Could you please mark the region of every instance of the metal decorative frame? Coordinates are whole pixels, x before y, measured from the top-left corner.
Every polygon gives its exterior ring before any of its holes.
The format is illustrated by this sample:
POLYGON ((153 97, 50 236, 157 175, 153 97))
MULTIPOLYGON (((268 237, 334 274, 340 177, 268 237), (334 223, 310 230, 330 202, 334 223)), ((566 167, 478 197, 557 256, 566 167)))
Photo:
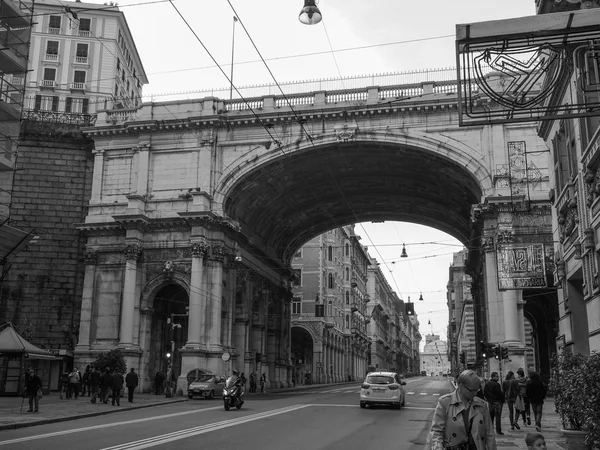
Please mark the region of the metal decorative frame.
MULTIPOLYGON (((576 92, 571 92, 572 101, 566 102, 562 101, 576 63, 583 82, 589 70, 587 62, 596 60, 592 57, 600 52, 600 9, 592 9, 527 17, 516 19, 476 23, 457 26, 457 76, 459 88, 459 122, 461 126, 545 120, 560 118, 589 116, 600 114, 600 102, 597 95, 582 99, 576 92)), ((590 85, 577 86, 579 92, 589 92, 590 85)), ((600 86, 591 86, 596 91, 600 86)))

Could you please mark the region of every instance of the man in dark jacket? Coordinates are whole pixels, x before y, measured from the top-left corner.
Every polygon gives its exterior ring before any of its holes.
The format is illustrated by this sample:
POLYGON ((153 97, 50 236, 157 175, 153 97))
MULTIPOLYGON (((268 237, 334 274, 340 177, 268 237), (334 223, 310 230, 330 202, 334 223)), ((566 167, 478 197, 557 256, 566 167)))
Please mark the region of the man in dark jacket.
POLYGON ((107 367, 101 377, 100 386, 101 386, 100 399, 105 405, 108 401, 108 391, 111 386, 112 382, 112 375, 108 367, 107 367))
POLYGON ((98 367, 94 367, 94 368, 89 377, 89 383, 91 391, 91 396, 90 403, 96 403, 97 399, 98 388, 100 384, 101 378, 101 374, 98 367))
POLYGON ((540 432, 544 399, 545 399, 547 391, 546 387, 541 380, 540 376, 537 372, 531 371, 529 377, 526 387, 526 394, 530 401, 535 418, 535 423, 536 431, 540 432))
POLYGON ((485 384, 484 393, 485 398, 489 403, 490 414, 492 422, 496 424, 496 433, 500 435, 504 434, 501 428, 501 417, 503 404, 505 400, 505 396, 499 383, 499 376, 497 372, 492 372, 490 380, 485 384))
POLYGON ((125 378, 125 380, 126 386, 128 390, 128 399, 129 403, 133 403, 133 397, 134 391, 138 384, 138 375, 135 373, 134 368, 131 368, 130 373, 129 372, 125 378))
POLYGON ((26 390, 29 400, 29 408, 27 412, 39 412, 39 401, 37 397, 38 390, 42 388, 42 381, 40 377, 35 374, 34 370, 31 367, 28 372, 28 376, 26 378, 26 390), (35 410, 33 408, 35 404, 35 410))
POLYGON ((114 370, 114 374, 112 376, 112 382, 111 386, 112 392, 112 405, 120 406, 120 402, 121 390, 123 386, 124 382, 124 378, 122 374, 114 370))
POLYGON ((163 393, 163 385, 165 378, 165 376, 162 371, 158 371, 155 376, 154 384, 155 390, 155 395, 159 395, 163 393))

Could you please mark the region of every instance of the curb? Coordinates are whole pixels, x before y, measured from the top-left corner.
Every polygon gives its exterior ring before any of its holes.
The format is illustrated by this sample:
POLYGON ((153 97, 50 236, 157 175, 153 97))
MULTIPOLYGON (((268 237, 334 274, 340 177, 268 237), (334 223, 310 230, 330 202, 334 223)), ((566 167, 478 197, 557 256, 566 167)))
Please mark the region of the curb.
POLYGON ((131 410, 141 409, 177 403, 188 401, 188 398, 144 405, 134 406, 130 406, 126 408, 114 409, 110 409, 103 411, 89 413, 79 414, 75 416, 69 416, 54 418, 42 419, 38 421, 0 425, 0 431, 11 430, 35 426, 68 421, 105 415, 131 410))

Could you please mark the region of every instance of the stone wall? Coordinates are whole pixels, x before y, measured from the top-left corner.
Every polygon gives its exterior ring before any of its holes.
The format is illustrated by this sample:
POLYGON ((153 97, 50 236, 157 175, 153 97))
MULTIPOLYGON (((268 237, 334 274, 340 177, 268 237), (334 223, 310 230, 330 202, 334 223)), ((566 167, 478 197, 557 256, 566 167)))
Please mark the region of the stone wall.
POLYGON ((83 260, 84 238, 74 225, 84 221, 91 192, 93 159, 91 155, 92 141, 82 138, 75 133, 63 133, 55 134, 30 132, 22 135, 19 148, 13 187, 10 225, 31 232, 39 237, 36 242, 17 254, 10 256, 8 273, 0 286, 0 323, 11 321, 23 336, 34 344, 47 349, 73 349, 77 341, 84 268, 83 260))

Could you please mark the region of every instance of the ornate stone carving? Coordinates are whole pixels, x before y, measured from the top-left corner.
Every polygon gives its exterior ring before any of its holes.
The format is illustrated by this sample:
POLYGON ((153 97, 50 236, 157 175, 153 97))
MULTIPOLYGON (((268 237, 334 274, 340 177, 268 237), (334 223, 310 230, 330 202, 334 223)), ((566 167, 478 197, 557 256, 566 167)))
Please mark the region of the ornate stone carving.
POLYGON ((124 254, 126 259, 129 260, 139 260, 142 254, 143 249, 140 245, 136 244, 130 244, 132 245, 127 245, 124 250, 124 254))
POLYGON ((481 239, 481 246, 484 252, 491 252, 495 250, 494 238, 491 236, 483 236, 481 239))
POLYGON ((170 260, 169 260, 164 263, 163 268, 163 273, 169 277, 170 278, 172 278, 176 268, 176 265, 170 260))
POLYGON ((195 258, 203 258, 207 254, 210 247, 207 240, 203 238, 203 239, 196 242, 192 243, 190 247, 191 249, 191 256, 195 258))
POLYGON ((509 230, 502 230, 504 231, 499 231, 497 237, 497 241, 498 245, 507 244, 511 244, 515 242, 515 236, 513 231, 509 230))
POLYGON ((339 128, 335 129, 335 131, 336 137, 338 142, 343 142, 354 141, 355 139, 356 128, 357 128, 355 124, 354 129, 349 129, 348 124, 344 124, 343 128, 339 128))
POLYGON ((225 258, 225 247, 223 243, 221 242, 217 242, 212 245, 211 259, 214 261, 223 262, 225 258))

